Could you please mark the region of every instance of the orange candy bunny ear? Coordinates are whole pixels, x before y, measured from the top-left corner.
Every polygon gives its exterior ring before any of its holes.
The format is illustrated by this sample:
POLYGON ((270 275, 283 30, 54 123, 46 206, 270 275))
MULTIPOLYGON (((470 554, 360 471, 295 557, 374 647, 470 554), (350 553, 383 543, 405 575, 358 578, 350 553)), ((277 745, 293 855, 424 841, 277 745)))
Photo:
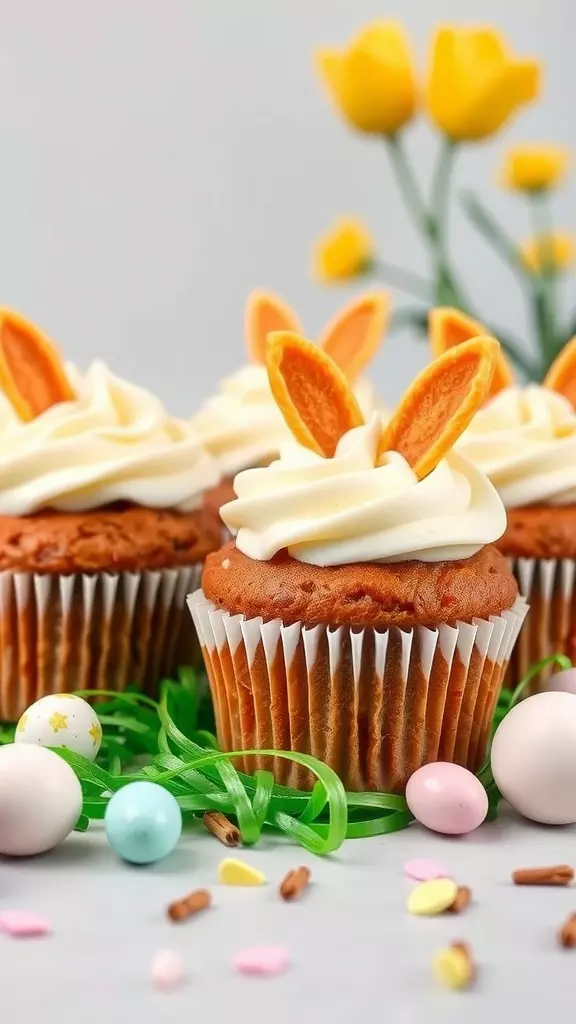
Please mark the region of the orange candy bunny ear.
POLYGON ((499 351, 499 344, 495 339, 484 337, 464 342, 446 352, 426 368, 415 380, 404 396, 392 419, 384 428, 379 452, 396 451, 403 455, 420 479, 429 474, 453 446, 470 422, 489 392, 499 351))
POLYGON ((319 340, 320 347, 340 368, 352 383, 372 359, 382 340, 390 315, 390 296, 384 291, 366 293, 352 300, 328 323, 319 340))
MULTIPOLYGON (((488 333, 485 326, 455 308, 449 307, 432 308, 429 313, 429 333, 430 345, 433 356, 437 358, 453 347, 478 336, 486 336, 488 333)), ((514 383, 514 374, 503 352, 499 351, 488 399, 514 383)))
POLYGON ((333 456, 341 436, 354 427, 362 425, 363 418, 345 375, 328 356, 314 344, 291 332, 276 332, 269 337, 266 355, 266 363, 271 389, 277 404, 294 436, 303 445, 327 457, 333 456))
POLYGON ((563 347, 563 348, 552 364, 543 382, 544 387, 555 391, 563 395, 576 407, 576 336, 563 347))
POLYGON ((75 399, 75 395, 56 349, 52 344, 35 326, 19 315, 9 310, 0 309, 0 386, 23 421, 30 421, 55 404, 75 399))
POLYGON ((245 318, 245 330, 247 349, 251 361, 259 365, 265 364, 266 355, 266 345, 267 335, 272 332, 281 330, 301 333, 302 329, 296 313, 282 299, 271 292, 260 290, 254 290, 248 297, 246 305, 245 318))

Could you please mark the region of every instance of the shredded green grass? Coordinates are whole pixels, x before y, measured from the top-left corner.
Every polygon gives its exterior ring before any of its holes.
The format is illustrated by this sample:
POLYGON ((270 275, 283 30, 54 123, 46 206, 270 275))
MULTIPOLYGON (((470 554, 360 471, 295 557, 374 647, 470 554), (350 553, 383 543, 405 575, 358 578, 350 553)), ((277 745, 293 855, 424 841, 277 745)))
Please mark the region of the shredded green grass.
MULTIPOLYGON (((95 763, 62 747, 56 751, 72 766, 83 788, 83 811, 76 830, 85 831, 91 821, 103 819, 110 795, 125 785, 144 778, 162 785, 176 797, 186 822, 201 817, 207 811, 220 811, 237 823, 244 845, 256 844, 265 829, 275 829, 313 854, 326 855, 338 849, 346 838, 362 838, 392 833, 408 826, 414 820, 403 797, 389 793, 347 793, 337 774, 321 761, 307 754, 277 750, 219 752, 215 735, 212 707, 207 689, 191 668, 182 668, 175 679, 162 681, 158 702, 132 688, 121 694, 96 691, 76 691, 78 696, 101 698, 95 706, 103 728, 102 746, 95 763), (276 785, 272 773, 260 770, 251 775, 239 772, 233 763, 237 758, 258 753, 284 759, 307 768, 317 781, 310 792, 276 785)), ((533 666, 514 692, 502 690, 494 718, 493 731, 518 700, 531 679, 545 666, 571 667, 570 659, 558 654, 533 666)), ((494 781, 488 759, 478 775, 489 796, 489 817, 494 819, 501 798, 494 781)), ((14 726, 0 726, 0 743, 13 741, 14 726)))

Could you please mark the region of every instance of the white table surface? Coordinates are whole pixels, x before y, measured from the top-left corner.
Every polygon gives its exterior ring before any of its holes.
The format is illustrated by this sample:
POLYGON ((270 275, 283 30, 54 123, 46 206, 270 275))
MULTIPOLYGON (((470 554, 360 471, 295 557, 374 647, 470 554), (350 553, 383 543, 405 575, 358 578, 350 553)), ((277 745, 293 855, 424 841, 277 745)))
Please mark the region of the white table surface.
POLYGON ((544 828, 523 823, 510 812, 464 839, 444 839, 415 826, 389 837, 349 841, 331 858, 315 858, 274 835, 239 855, 265 872, 270 884, 257 890, 218 886, 216 879, 217 862, 229 852, 203 830, 187 834, 170 857, 155 866, 135 868, 119 862, 107 846, 100 826, 69 838, 62 847, 43 857, 26 860, 0 860, 0 909, 28 909, 45 915, 54 927, 51 937, 23 941, 0 935, 1 1006, 8 1019, 59 1024, 209 1022, 319 1022, 376 1021, 383 1024, 505 1022, 567 1019, 574 1006, 576 953, 559 949, 555 934, 567 915, 576 909, 576 888, 521 888, 510 885, 510 871, 521 866, 576 862, 576 828, 544 828), (474 904, 463 914, 426 919, 411 917, 404 908, 409 885, 402 872, 406 858, 428 855, 442 860, 459 882, 473 888, 474 904), (475 951, 480 975, 474 989, 464 992, 444 991, 432 976, 431 959, 437 949, 456 939, 466 939, 475 951), (293 962, 286 974, 263 980, 235 975, 230 959, 243 946, 284 944, 293 962), (149 979, 153 954, 164 948, 180 951, 189 973, 184 986, 168 995, 155 991, 149 979), (214 908, 185 924, 173 925, 165 917, 166 904, 198 886, 212 889, 214 908), (275 889, 286 870, 306 862, 312 869, 314 883, 299 903, 284 904, 275 889))

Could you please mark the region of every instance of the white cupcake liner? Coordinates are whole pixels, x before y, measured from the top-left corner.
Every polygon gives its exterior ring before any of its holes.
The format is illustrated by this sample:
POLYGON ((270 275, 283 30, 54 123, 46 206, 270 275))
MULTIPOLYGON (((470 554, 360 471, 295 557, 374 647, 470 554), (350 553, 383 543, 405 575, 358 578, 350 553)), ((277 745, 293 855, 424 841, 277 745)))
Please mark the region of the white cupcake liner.
MULTIPOLYGON (((516 686, 534 663, 558 653, 566 654, 576 661, 576 559, 539 559, 519 558, 510 560, 511 567, 517 579, 520 591, 530 604, 530 617, 526 627, 521 633, 511 661, 506 685, 516 686)), ((543 688, 548 678, 557 668, 549 666, 534 678, 524 695, 537 692, 543 688)))
POLYGON ((171 672, 178 664, 190 661, 195 643, 193 630, 185 628, 189 618, 185 613, 186 594, 199 582, 201 565, 155 571, 63 575, 0 571, 0 720, 15 721, 29 704, 46 694, 82 689, 123 690, 131 682, 150 693, 161 677, 171 672))
MULTIPOLYGON (((187 599, 200 641, 214 701, 219 742, 223 749, 290 749, 315 755, 336 770, 349 789, 402 792, 410 775, 424 763, 437 760, 454 761, 476 771, 484 760, 490 727, 502 680, 528 607, 521 597, 512 608, 486 620, 403 630, 397 627, 379 632, 371 628, 356 631, 346 627, 306 626, 302 621, 286 626, 278 619, 265 623, 261 617, 250 619, 218 609, 198 590, 187 599)), ((306 770, 277 758, 272 766, 269 758, 244 757, 242 769, 273 768, 277 783, 304 787, 312 780, 306 770)))

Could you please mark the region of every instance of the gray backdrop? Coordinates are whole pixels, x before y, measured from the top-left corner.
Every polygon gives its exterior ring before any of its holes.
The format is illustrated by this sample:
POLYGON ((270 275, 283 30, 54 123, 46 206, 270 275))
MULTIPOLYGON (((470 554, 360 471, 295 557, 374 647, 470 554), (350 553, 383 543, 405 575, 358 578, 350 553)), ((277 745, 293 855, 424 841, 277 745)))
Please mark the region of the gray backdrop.
MULTIPOLYGON (((120 372, 156 389, 180 414, 189 413, 223 373, 243 361, 242 316, 245 294, 256 284, 281 290, 297 307, 312 333, 346 296, 342 290, 324 290, 309 278, 309 243, 340 211, 357 211, 372 224, 386 257, 425 270, 423 250, 398 203, 381 144, 349 133, 328 107, 312 69, 312 50, 319 43, 343 44, 362 21, 379 16, 403 18, 414 38, 422 64, 431 27, 441 20, 496 22, 507 32, 518 53, 542 55, 547 64, 544 101, 521 116, 508 138, 575 141, 573 109, 576 9, 572 0, 391 0, 98 0, 0 0, 0 60, 1 188, 0 302, 17 308, 45 326, 81 364, 102 355, 120 372)), ((457 215, 453 218, 452 245, 482 308, 523 332, 524 323, 515 283, 457 215)), ((510 229, 523 234, 527 221, 522 202, 499 191, 493 180, 502 140, 468 150, 459 162, 457 181, 479 187, 510 229)), ((425 358, 425 348, 408 336, 397 336, 380 355, 375 374, 384 397, 391 401, 425 358)), ((430 171, 436 140, 426 126, 418 126, 409 139, 423 172, 430 171)), ((572 182, 558 198, 557 221, 568 226, 576 188, 572 182)))

